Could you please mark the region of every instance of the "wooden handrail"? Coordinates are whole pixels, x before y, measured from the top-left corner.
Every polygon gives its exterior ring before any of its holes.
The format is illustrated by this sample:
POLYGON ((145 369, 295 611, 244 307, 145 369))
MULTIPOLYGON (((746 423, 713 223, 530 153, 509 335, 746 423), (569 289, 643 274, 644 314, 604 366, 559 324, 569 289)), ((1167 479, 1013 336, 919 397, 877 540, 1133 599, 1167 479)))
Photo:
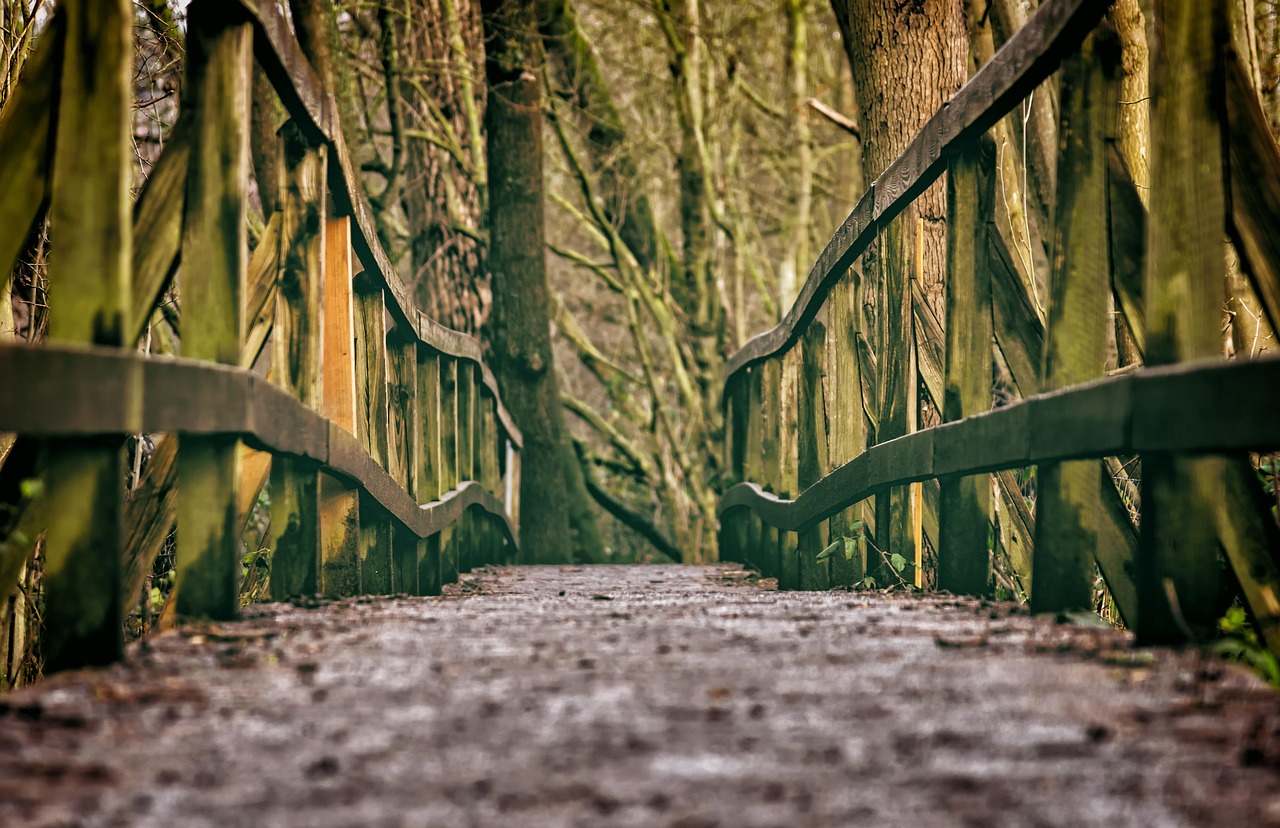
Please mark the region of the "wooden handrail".
POLYGON ((1237 362, 1202 361, 1145 369, 1056 392, 1037 395, 1002 408, 910 434, 872 447, 821 479, 792 500, 775 496, 750 481, 734 485, 720 499, 720 516, 746 507, 770 524, 787 531, 803 531, 886 488, 946 476, 960 476, 1062 461, 1153 452, 1187 454, 1225 454, 1280 449, 1280 420, 1273 413, 1280 404, 1280 357, 1237 362))
POLYGON ((311 460, 361 487, 401 524, 422 539, 437 533, 471 505, 479 506, 503 524, 508 538, 518 545, 518 530, 510 523, 504 505, 477 481, 469 481, 421 506, 364 449, 350 432, 308 407, 278 387, 247 370, 195 360, 147 357, 118 349, 85 346, 0 344, 0 375, 29 391, 21 395, 0 395, 0 429, 38 437, 79 437, 163 432, 183 434, 240 436, 253 447, 273 454, 311 460))
POLYGON ((746 367, 790 350, 824 304, 833 286, 872 242, 881 228, 941 176, 951 155, 995 124, 1056 69, 1063 57, 1076 50, 1112 3, 1108 0, 1048 0, 987 64, 939 109, 898 158, 870 186, 824 248, 791 309, 777 326, 752 338, 730 357, 726 367, 727 377, 731 379, 746 367))

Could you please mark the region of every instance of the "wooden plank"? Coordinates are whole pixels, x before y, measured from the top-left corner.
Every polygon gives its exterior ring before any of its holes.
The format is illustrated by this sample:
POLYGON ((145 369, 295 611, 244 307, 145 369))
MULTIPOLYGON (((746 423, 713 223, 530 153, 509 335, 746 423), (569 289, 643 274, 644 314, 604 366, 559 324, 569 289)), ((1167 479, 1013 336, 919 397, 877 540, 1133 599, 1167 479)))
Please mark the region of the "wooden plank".
MULTIPOLYGON (((879 236, 880 298, 878 343, 882 354, 904 356, 900 358, 881 359, 878 369, 880 410, 878 419, 877 443, 884 443, 917 430, 917 380, 910 280, 919 258, 910 228, 915 228, 916 216, 905 214, 887 224, 879 236)), ((880 553, 872 559, 870 569, 878 583, 890 583, 895 580, 886 568, 893 555, 898 554, 910 562, 915 558, 912 508, 908 490, 902 487, 893 487, 877 499, 877 546, 880 553)))
MULTIPOLYGON (((752 370, 760 374, 761 449, 762 460, 760 481, 769 489, 781 492, 782 478, 782 446, 781 363, 775 359, 754 366, 752 370)), ((756 562, 763 576, 779 578, 781 570, 780 558, 783 540, 776 528, 753 517, 748 522, 744 522, 744 528, 748 533, 754 531, 759 538, 757 547, 754 553, 756 562)), ((749 405, 751 400, 749 396, 744 402, 749 405)))
POLYGON ((357 435, 368 451, 383 467, 387 468, 390 446, 388 432, 390 415, 387 390, 388 360, 386 342, 386 324, 383 291, 362 280, 356 298, 355 333, 356 346, 355 369, 357 435))
MULTIPOLYGON (((1225 300, 1225 264, 1220 245, 1226 220, 1225 149, 1216 101, 1222 100, 1221 57, 1225 44, 1225 4, 1188 0, 1167 0, 1156 11, 1156 27, 1162 34, 1152 66, 1152 86, 1156 96, 1152 118, 1150 207, 1146 283, 1146 361, 1151 366, 1222 355, 1219 311, 1225 300)), ((1214 500, 1224 487, 1222 460, 1191 460, 1153 452, 1143 457, 1142 492, 1143 515, 1140 538, 1138 638, 1147 643, 1182 641, 1187 624, 1195 631, 1215 628, 1219 582, 1217 562, 1214 500)))
MULTIPOLYGON (((1119 106, 1120 43, 1114 31, 1104 25, 1087 39, 1079 52, 1064 63, 1061 99, 1063 118, 1053 245, 1043 387, 1052 390, 1081 384, 1101 376, 1105 369, 1111 281, 1107 218, 1108 192, 1107 146, 1114 112, 1119 106)), ((1100 540, 1097 492, 1104 481, 1102 466, 1094 460, 1042 465, 1038 470, 1035 535, 1030 603, 1033 612, 1089 611, 1092 607, 1094 554, 1100 540)), ((1088 435, 1088 422, 1065 422, 1057 433, 1070 439, 1073 427, 1088 435)))
POLYGON ((324 240, 323 333, 323 412, 326 417, 352 434, 358 434, 357 424, 354 313, 352 252, 350 242, 350 220, 347 216, 327 219, 324 240))
MULTIPOLYGON (((417 452, 417 466, 418 500, 425 503, 436 500, 443 492, 443 470, 441 460, 442 447, 440 358, 437 353, 421 345, 417 345, 417 385, 419 396, 419 406, 417 452)), ((440 537, 430 538, 418 562, 418 584, 421 595, 440 595, 441 586, 440 537)))
MULTIPOLYGON (((441 432, 440 475, 442 494, 458 487, 460 481, 458 469, 458 378, 459 364, 457 360, 442 358, 440 366, 441 432)), ((458 579, 459 566, 455 527, 450 526, 442 531, 439 543, 441 558, 441 574, 442 584, 455 583, 458 579)), ((519 492, 518 479, 514 491, 519 492)))
MULTIPOLYGON (((280 265, 277 276, 276 316, 272 338, 271 379, 307 407, 321 409, 321 333, 324 254, 326 149, 312 145, 300 125, 289 121, 280 131, 285 184, 281 199, 280 265)), ((334 552, 343 549, 348 517, 342 514, 333 480, 322 484, 317 464, 292 458, 281 458, 271 466, 272 518, 268 544, 272 551, 271 595, 277 600, 296 595, 314 594, 321 589, 321 548, 334 552)))
MULTIPOLYGON (((457 434, 455 445, 457 456, 456 465, 459 481, 475 480, 474 454, 475 432, 475 375, 474 364, 460 361, 457 368, 457 434)), ((464 515, 455 532, 455 540, 458 546, 458 566, 460 572, 471 572, 474 563, 475 540, 468 516, 464 515)))
POLYGON ((66 18, 60 14, 55 14, 47 30, 41 33, 23 72, 0 114, 0 158, 4 158, 5 184, 0 195, 0 284, 9 285, 18 257, 29 238, 34 225, 49 203, 51 146, 50 132, 53 115, 57 108, 63 73, 66 18))
MULTIPOLYGON (((51 222, 62 229, 57 260, 51 267, 51 312, 48 332, 49 340, 121 346, 127 323, 132 239, 129 206, 131 160, 128 125, 131 100, 132 6, 127 0, 72 0, 60 6, 66 17, 66 36, 57 97, 57 129, 53 150, 51 222)), ((114 661, 121 655, 122 450, 119 437, 94 441, 52 441, 45 446, 44 478, 46 490, 38 516, 46 529, 44 572, 46 634, 43 643, 46 672, 114 661)), ((126 405, 135 388, 117 389, 126 405)))
MULTIPOLYGON (((389 431, 391 442, 388 471, 410 497, 417 501, 417 446, 420 430, 417 420, 418 401, 417 390, 417 338, 407 338, 393 333, 388 340, 388 392, 390 416, 389 431)), ((397 527, 393 541, 393 591, 408 594, 418 594, 418 559, 417 538, 397 527)))
MULTIPOLYGON (((753 369, 743 374, 746 394, 745 433, 745 455, 743 461, 743 480, 762 482, 769 489, 771 481, 764 476, 764 462, 765 446, 769 439, 766 413, 762 400, 764 378, 761 369, 753 369)), ((748 518, 745 525, 745 543, 739 563, 759 570, 762 544, 761 528, 758 522, 748 518)), ((777 486, 777 481, 772 481, 773 485, 777 486)))
POLYGON ((240 361, 241 367, 252 368, 257 362, 274 327, 276 314, 277 273, 279 269, 281 246, 280 233, 284 215, 277 211, 269 219, 249 262, 247 282, 246 329, 240 361))
MULTIPOLYGON (((828 304, 830 319, 827 349, 827 387, 829 434, 828 470, 851 460, 867 448, 868 435, 865 418, 858 344, 861 317, 854 270, 833 288, 828 304)), ((862 581, 866 576, 867 530, 872 521, 869 504, 861 503, 832 517, 828 526, 830 542, 843 541, 849 549, 840 549, 830 560, 832 586, 851 586, 862 581), (846 551, 852 551, 852 557, 846 556, 846 551)))
POLYGON ((1280 153, 1254 88, 1238 55, 1230 52, 1226 61, 1226 103, 1231 214, 1228 228, 1239 252, 1255 292, 1261 301, 1272 330, 1280 329, 1280 242, 1274 229, 1280 225, 1280 153))
MULTIPOLYGON (((777 493, 783 498, 796 497, 799 491, 798 478, 798 432, 799 426, 798 391, 801 379, 801 354, 793 349, 778 359, 779 385, 779 463, 776 481, 777 493)), ((798 547, 799 537, 794 531, 779 531, 778 536, 778 550, 779 564, 778 589, 802 589, 802 575, 798 547)))
POLYGON ((156 307, 177 268, 181 254, 189 172, 194 137, 193 112, 190 108, 183 110, 160 156, 149 175, 133 211, 133 227, 146 231, 138 234, 132 255, 133 277, 131 289, 132 309, 127 340, 138 342, 145 332, 156 307))
MULTIPOLYGON (((952 157, 947 188, 948 206, 946 305, 945 391, 942 406, 943 422, 954 422, 991 408, 992 349, 991 278, 983 230, 994 226, 995 146, 989 141, 981 141, 970 150, 952 157)), ((937 588, 964 595, 985 595, 990 591, 991 565, 988 550, 988 534, 991 517, 991 482, 986 475, 945 477, 940 479, 937 588)))
POLYGON ((365 491, 361 491, 359 499, 360 538, 359 543, 359 593, 370 595, 388 595, 393 593, 393 519, 376 499, 365 491))
MULTIPOLYGON (((193 112, 193 145, 189 162, 182 242, 183 260, 200 265, 191 269, 183 283, 183 300, 191 310, 183 319, 182 346, 185 357, 233 365, 240 361, 244 330, 244 299, 247 264, 247 228, 245 217, 248 188, 252 29, 246 24, 235 24, 202 6, 192 10, 188 39, 188 100, 193 112)), ((228 620, 238 616, 241 524, 237 519, 240 451, 238 437, 187 434, 179 441, 175 611, 182 616, 228 620)))
MULTIPOLYGON (((797 472, 798 488, 802 490, 818 481, 829 469, 827 414, 822 374, 825 363, 826 328, 821 319, 813 321, 806 330, 801 342, 801 376, 797 390, 798 398, 798 457, 797 472)), ((817 556, 827 547, 828 535, 826 524, 819 524, 798 535, 800 588, 804 590, 822 590, 830 587, 830 559, 818 561, 817 556)))

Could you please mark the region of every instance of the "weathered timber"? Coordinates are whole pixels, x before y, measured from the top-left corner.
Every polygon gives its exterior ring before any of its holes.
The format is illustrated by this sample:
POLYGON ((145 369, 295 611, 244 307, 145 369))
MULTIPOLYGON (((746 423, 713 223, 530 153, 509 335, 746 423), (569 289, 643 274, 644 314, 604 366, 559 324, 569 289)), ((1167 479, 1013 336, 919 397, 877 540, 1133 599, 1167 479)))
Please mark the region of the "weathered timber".
MULTIPOLYGON (((441 428, 440 358, 438 354, 422 345, 417 345, 417 379, 419 398, 417 475, 418 489, 417 494, 419 502, 428 502, 437 498, 446 487, 443 483, 441 428)), ((441 585, 439 536, 427 538, 428 544, 419 562, 418 582, 420 594, 431 595, 440 594, 441 585)))
POLYGON ((284 215, 277 211, 271 215, 249 262, 247 282, 245 317, 246 328, 240 362, 241 367, 252 368, 257 362, 267 344, 275 323, 277 283, 276 277, 280 260, 280 233, 284 215))
MULTIPOLYGON (((778 407, 779 461, 776 483, 777 491, 784 497, 794 497, 800 490, 798 483, 798 449, 799 427, 798 392, 801 379, 801 354, 793 348, 772 363, 778 363, 779 403, 778 407)), ((778 586, 782 589, 801 589, 801 570, 798 546, 798 534, 793 531, 778 531, 778 555, 779 563, 778 586)))
MULTIPOLYGON (((797 388, 798 442, 797 480, 801 490, 818 481, 828 471, 827 416, 822 377, 825 360, 826 329, 819 318, 811 323, 801 340, 801 377, 797 388)), ((818 524, 799 534, 798 541, 800 588, 806 590, 828 589, 830 585, 830 569, 829 558, 818 561, 817 557, 827 545, 828 534, 826 524, 818 524)))
MULTIPOLYGON (((862 375, 858 353, 858 340, 861 314, 857 303, 858 295, 855 271, 851 270, 832 290, 828 303, 830 324, 828 328, 826 390, 829 429, 827 473, 834 467, 850 460, 866 449, 868 442, 862 388, 862 375)), ((867 504, 861 504, 832 516, 828 526, 830 543, 841 542, 842 546, 830 559, 831 585, 850 586, 865 579, 867 546, 866 541, 869 518, 867 504)))
POLYGON ((131 310, 126 341, 140 341, 148 326, 155 308, 177 268, 183 242, 183 231, 194 128, 192 121, 194 114, 190 109, 183 109, 163 151, 149 175, 133 211, 133 226, 146 232, 137 233, 132 254, 131 310))
POLYGON ((0 115, 0 158, 5 159, 5 186, 0 193, 0 284, 8 285, 17 259, 28 239, 37 219, 49 204, 51 182, 49 172, 51 156, 50 130, 62 81, 66 22, 65 15, 55 14, 47 31, 42 32, 20 78, 0 115))
MULTIPOLYGON (((388 365, 389 433, 391 448, 388 465, 388 471, 412 499, 418 500, 416 455, 418 437, 417 340, 392 333, 388 343, 388 365)), ((397 531, 393 539, 393 591, 409 594, 418 594, 418 539, 410 533, 397 531)))
POLYGON ((1051 0, 1042 4, 1023 27, 936 113, 907 148, 872 185, 823 250, 795 303, 778 326, 751 339, 726 363, 730 376, 746 365, 774 356, 792 347, 823 304, 832 286, 893 218, 942 174, 949 154, 966 145, 1006 115, 1055 70, 1062 58, 1076 50, 1110 5, 1106 0, 1051 0))
POLYGON ((1145 304, 1143 299, 1145 272, 1147 214, 1143 203, 1123 158, 1113 146, 1107 146, 1108 164, 1108 211, 1111 263, 1111 283, 1115 294, 1117 308, 1125 323, 1125 327, 1140 352, 1145 351, 1145 304))
MULTIPOLYGON (((1155 104, 1152 116, 1151 184, 1145 288, 1147 365, 1161 365, 1222 354, 1219 309, 1225 301, 1225 265, 1221 244, 1226 220, 1225 149, 1216 103, 1222 96, 1222 54, 1226 41, 1225 3, 1196 0, 1168 0, 1157 9, 1156 26, 1161 33, 1151 75, 1155 104)), ((1143 456, 1142 493, 1143 517, 1140 530, 1138 638, 1149 643, 1183 640, 1185 628, 1212 629, 1217 617, 1218 574, 1215 517, 1223 484, 1224 463, 1220 460, 1176 458, 1163 452, 1143 456)))
MULTIPOLYGON (((439 371, 441 448, 440 455, 440 488, 445 491, 456 489, 460 482, 457 457, 458 431, 458 382, 459 360, 442 358, 439 371)), ((451 526, 441 532, 439 542, 441 581, 443 585, 458 581, 459 566, 455 527, 451 526)))
POLYGON ((355 370, 357 435, 371 455, 383 466, 387 467, 390 448, 389 434, 388 371, 384 293, 381 287, 368 284, 362 277, 357 283, 355 321, 355 370))
POLYGON ((353 434, 358 434, 357 419, 356 368, 352 253, 350 243, 350 219, 346 217, 327 218, 324 239, 324 257, 323 317, 324 339, 322 344, 323 384, 323 412, 326 417, 353 434))
MULTIPOLYGON (((182 227, 182 258, 196 264, 183 282, 183 300, 192 311, 183 318, 182 345, 186 357, 236 366, 240 362, 244 330, 244 299, 247 265, 247 226, 245 221, 249 168, 249 104, 252 28, 225 18, 203 4, 192 10, 187 41, 189 74, 185 102, 191 107, 192 135, 182 227)), ((180 437, 178 460, 178 525, 174 611, 183 616, 224 620, 238 617, 241 521, 237 521, 240 448, 237 436, 191 434, 180 437)))
MULTIPOLYGON (((762 443, 762 480, 779 492, 782 484, 783 424, 781 392, 782 366, 778 360, 771 360, 757 365, 761 378, 762 443)), ((774 526, 760 522, 756 517, 750 516, 751 520, 760 524, 756 530, 759 536, 759 548, 757 559, 764 577, 781 578, 783 544, 786 540, 774 526)))
MULTIPOLYGON (((459 362, 456 379, 457 433, 455 441, 457 477, 461 481, 475 480, 474 453, 475 439, 475 375, 472 365, 459 362)), ((458 546, 458 566, 460 572, 470 572, 474 565, 475 536, 467 514, 455 529, 455 540, 458 546)))
MULTIPOLYGON (((1061 95, 1064 126, 1060 133, 1057 212, 1055 219, 1043 387, 1052 390, 1080 384, 1101 376, 1105 365, 1111 279, 1107 228, 1108 180, 1107 144, 1113 113, 1118 106, 1120 43, 1114 31, 1103 25, 1085 41, 1080 51, 1065 62, 1061 95)), ((1094 556, 1101 539, 1095 525, 1106 517, 1095 513, 1101 506, 1096 495, 1104 481, 1103 466, 1093 460, 1041 465, 1038 471, 1035 538, 1030 603, 1034 612, 1088 611, 1092 606, 1094 556)))
MULTIPOLYGON (((52 312, 48 332, 49 340, 122 347, 128 316, 132 238, 129 205, 130 166, 129 117, 131 99, 132 7, 128 0, 71 0, 60 7, 66 27, 56 99, 56 125, 52 154, 51 223, 61 229, 58 256, 50 271, 52 312)), ((46 672, 115 661, 121 654, 122 449, 120 437, 101 440, 48 442, 44 448, 43 474, 46 490, 37 516, 46 529, 44 572, 46 635, 43 644, 46 672)), ((136 388, 124 383, 118 390, 124 407, 137 403, 136 388)))
MULTIPOLYGON (((947 242, 945 389, 942 404, 942 421, 950 423, 991 408, 992 347, 991 278, 984 237, 994 224, 995 148, 991 142, 983 141, 952 157, 947 186, 948 233, 947 242)), ((991 487, 989 477, 983 476, 945 477, 940 480, 937 581, 938 588, 959 594, 982 595, 990 591, 991 567, 988 551, 988 534, 991 515, 991 487)))
POLYGON ((367 492, 361 491, 359 497, 359 518, 360 522, 359 545, 359 593, 371 595, 387 595, 393 593, 393 522, 389 513, 367 492))
MULTIPOLYGON (((881 353, 892 356, 880 360, 878 367, 878 397, 880 405, 876 440, 881 443, 901 437, 916 430, 918 413, 916 357, 910 279, 919 262, 915 242, 916 216, 905 213, 887 224, 879 235, 880 297, 878 344, 881 353)), ((909 491, 895 486, 877 498, 876 542, 879 552, 868 566, 878 582, 888 583, 892 576, 887 567, 894 554, 900 555, 908 562, 916 559, 912 502, 909 491)))
MULTIPOLYGON (((1147 369, 1029 398, 986 413, 921 431, 872 447, 822 479, 793 500, 765 492, 753 482, 732 486, 721 499, 720 514, 739 508, 752 508, 765 520, 787 531, 799 531, 883 489, 946 475, 966 475, 1054 462, 1152 452, 1193 455, 1264 451, 1280 446, 1280 423, 1271 416, 1269 406, 1280 405, 1280 358, 1230 362, 1214 360, 1147 369), (1171 399, 1188 402, 1183 410, 1171 410, 1171 399)), ((1127 569, 1131 562, 1116 562, 1127 569)))
MULTIPOLYGON (((743 471, 745 480, 760 480, 767 485, 771 482, 763 477, 764 447, 767 437, 766 411, 762 399, 764 378, 761 369, 753 369, 743 374, 743 380, 746 387, 745 442, 745 453, 743 471)), ((762 539, 759 522, 747 517, 745 544, 741 563, 760 569, 758 560, 761 550, 762 539)))
POLYGON ((1261 109, 1255 89, 1238 55, 1229 52, 1226 61, 1226 109, 1231 213, 1229 227, 1255 291, 1261 302, 1272 330, 1280 329, 1280 240, 1275 229, 1280 223, 1280 149, 1272 135, 1266 116, 1261 109))

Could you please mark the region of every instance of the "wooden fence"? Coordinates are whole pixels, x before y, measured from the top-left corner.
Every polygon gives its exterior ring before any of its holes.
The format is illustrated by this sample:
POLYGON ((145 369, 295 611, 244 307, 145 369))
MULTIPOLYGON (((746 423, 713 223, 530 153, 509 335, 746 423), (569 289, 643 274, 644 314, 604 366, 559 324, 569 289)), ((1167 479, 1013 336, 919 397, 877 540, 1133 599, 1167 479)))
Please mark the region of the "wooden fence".
POLYGON ((865 194, 823 251, 796 302, 778 326, 752 339, 729 361, 725 392, 726 460, 734 483, 721 498, 721 556, 755 565, 786 588, 817 588, 899 578, 919 586, 925 548, 936 550, 936 586, 959 593, 989 594, 993 577, 990 546, 1004 552, 1036 612, 1089 609, 1096 565, 1122 618, 1145 641, 1177 641, 1213 625, 1219 605, 1219 551, 1240 583, 1245 604, 1272 650, 1280 653, 1280 535, 1249 455, 1280 447, 1280 359, 1223 360, 1222 309, 1227 298, 1223 239, 1231 238, 1272 331, 1280 317, 1280 156, 1250 83, 1227 43, 1226 2, 1172 0, 1159 5, 1160 54, 1154 59, 1150 215, 1114 147, 1120 44, 1105 20, 1106 0, 1045 0, 1037 11, 935 116, 865 194), (1047 316, 1043 318, 996 222, 996 154, 988 132, 1059 68, 1061 121, 1047 316), (946 318, 937 320, 906 264, 913 238, 903 210, 945 174, 947 191, 946 318), (1103 376, 1112 306, 1149 368, 1103 376), (1115 457, 1141 457, 1141 514, 1136 526, 1110 466, 1115 457), (861 258, 870 250, 880 261, 876 332, 863 330, 861 258), (993 410, 995 358, 1022 399, 993 410), (921 386, 941 416, 941 425, 914 429, 921 386), (1034 515, 1010 470, 1036 466, 1034 515))
MULTIPOLYGON (((123 607, 135 601, 171 528, 177 525, 176 612, 220 620, 237 616, 244 521, 270 479, 271 594, 434 593, 472 566, 509 559, 517 544, 520 438, 475 339, 442 327, 418 311, 379 243, 365 195, 342 139, 334 98, 322 86, 274 2, 194 0, 189 7, 186 79, 179 121, 135 205, 130 206, 133 3, 129 0, 62 0, 0 122, 0 153, 7 183, 0 197, 0 270, 8 275, 32 228, 47 208, 54 245, 48 342, 36 347, 0 344, 0 429, 19 434, 5 465, 8 479, 39 472, 43 490, 20 520, 30 536, 44 530, 45 662, 47 671, 112 661, 120 656, 123 607), (252 71, 256 57, 290 116, 280 134, 280 204, 250 252, 247 227, 252 71), (180 358, 142 355, 137 348, 174 276, 180 281, 180 358), (126 435, 162 432, 140 484, 126 501, 123 489, 126 435)), ((8 594, 17 556, 6 546, 0 584, 8 594)))

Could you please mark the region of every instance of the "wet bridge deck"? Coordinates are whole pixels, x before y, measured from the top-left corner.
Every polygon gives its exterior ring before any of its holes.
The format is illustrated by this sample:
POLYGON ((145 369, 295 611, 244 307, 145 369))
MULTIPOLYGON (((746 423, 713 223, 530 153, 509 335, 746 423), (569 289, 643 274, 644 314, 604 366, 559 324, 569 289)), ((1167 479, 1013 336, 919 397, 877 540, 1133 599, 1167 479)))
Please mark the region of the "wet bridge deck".
POLYGON ((253 607, 244 622, 167 633, 133 649, 126 664, 56 678, 0 700, 0 823, 4 825, 349 825, 530 826, 1145 825, 1280 825, 1280 697, 1244 673, 1191 653, 1132 650, 1121 632, 1029 618, 1014 606, 945 598, 771 591, 724 567, 504 568, 477 572, 444 598, 354 599, 312 610, 277 604, 253 607))

